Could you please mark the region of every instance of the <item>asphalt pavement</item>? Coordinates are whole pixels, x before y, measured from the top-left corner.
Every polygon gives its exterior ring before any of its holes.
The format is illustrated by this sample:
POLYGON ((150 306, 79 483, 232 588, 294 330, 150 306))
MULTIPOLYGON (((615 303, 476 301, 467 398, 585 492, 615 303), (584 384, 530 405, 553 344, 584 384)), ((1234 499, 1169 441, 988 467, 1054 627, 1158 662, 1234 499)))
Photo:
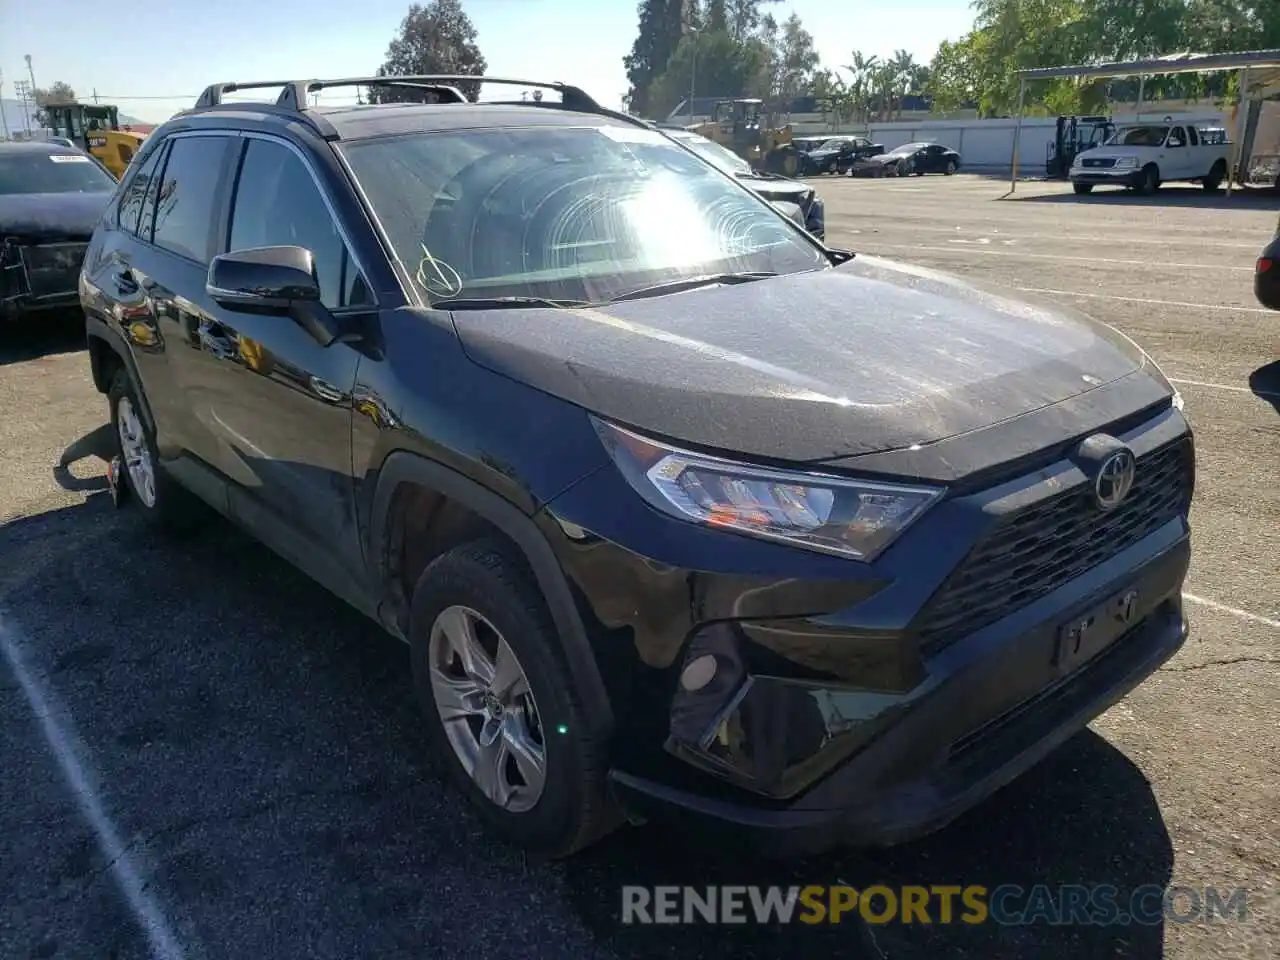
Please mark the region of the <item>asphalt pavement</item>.
POLYGON ((158 540, 110 502, 96 457, 57 468, 68 447, 91 448, 105 417, 75 325, 0 333, 0 439, 7 454, 0 481, 0 860, 7 889, 0 915, 0 957, 136 958, 743 958, 803 955, 860 958, 1260 958, 1280 955, 1280 502, 1280 316, 1259 310, 1249 290, 1251 262, 1275 225, 1276 202, 1169 188, 1152 200, 1117 194, 1076 198, 1061 184, 1022 183, 1012 199, 998 179, 961 176, 879 181, 816 178, 827 204, 829 243, 1005 284, 1082 309, 1135 337, 1177 383, 1197 432, 1199 470, 1189 593, 1192 639, 1167 667, 1040 766, 938 835, 900 848, 778 864, 651 827, 629 828, 567 863, 533 863, 484 835, 429 759, 409 687, 406 649, 266 550, 223 523, 186 542, 158 540), (1113 885, 1122 895, 1149 885, 1248 891, 1247 919, 1105 926, 1001 925, 625 926, 619 920, 623 884, 837 884, 1113 885))

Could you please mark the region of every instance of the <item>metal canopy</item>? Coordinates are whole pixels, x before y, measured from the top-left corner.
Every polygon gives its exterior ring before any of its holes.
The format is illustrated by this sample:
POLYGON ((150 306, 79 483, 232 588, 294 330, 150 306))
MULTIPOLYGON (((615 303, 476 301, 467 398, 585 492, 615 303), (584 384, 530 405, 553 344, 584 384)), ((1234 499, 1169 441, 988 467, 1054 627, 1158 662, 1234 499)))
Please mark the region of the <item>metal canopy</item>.
POLYGON ((1141 60, 1027 69, 1017 71, 1016 75, 1022 80, 1080 77, 1104 78, 1143 75, 1163 75, 1240 69, 1247 68, 1280 67, 1280 48, 1219 54, 1196 54, 1188 52, 1141 60))
MULTIPOLYGON (((1016 72, 1019 82, 1019 92, 1011 160, 1012 164, 1010 195, 1015 191, 1019 164, 1019 145, 1027 81, 1032 80, 1063 78, 1107 78, 1137 76, 1162 75, 1239 70, 1241 102, 1252 92, 1264 96, 1273 92, 1280 83, 1280 48, 1215 54, 1199 54, 1187 52, 1140 60, 1023 69, 1016 72)), ((1240 116, 1241 131, 1235 149, 1237 164, 1244 131, 1245 115, 1240 116)), ((1230 196, 1235 170, 1228 172, 1227 191, 1230 196)), ((1138 106, 1141 110, 1142 90, 1140 86, 1138 106)))

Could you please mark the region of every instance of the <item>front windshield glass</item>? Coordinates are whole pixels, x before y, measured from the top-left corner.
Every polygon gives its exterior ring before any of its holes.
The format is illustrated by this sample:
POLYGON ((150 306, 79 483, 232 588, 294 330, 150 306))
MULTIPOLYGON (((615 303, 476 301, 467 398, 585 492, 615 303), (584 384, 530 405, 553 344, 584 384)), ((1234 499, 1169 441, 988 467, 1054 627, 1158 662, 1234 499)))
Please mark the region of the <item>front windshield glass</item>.
POLYGON ((115 180, 101 167, 85 154, 24 151, 20 153, 0 153, 0 195, 63 193, 93 193, 113 191, 117 185, 115 180))
POLYGON ((830 139, 823 143, 818 149, 825 151, 838 151, 848 143, 848 141, 841 139, 830 139))
POLYGON ((913 143, 898 147, 893 150, 888 152, 885 156, 902 156, 913 153, 929 145, 925 143, 913 143))
POLYGON ((655 284, 719 273, 795 273, 829 266, 826 255, 765 201, 656 131, 619 126, 539 127, 420 133, 348 143, 342 149, 399 257, 427 299, 517 297, 603 301, 655 284))
POLYGON ((1107 142, 1108 145, 1141 146, 1158 146, 1163 144, 1168 133, 1170 127, 1159 125, 1120 128, 1107 142))
POLYGON ((704 137, 698 136, 677 136, 676 139, 693 150, 705 159, 720 168, 732 174, 753 172, 750 164, 742 158, 728 149, 704 137))

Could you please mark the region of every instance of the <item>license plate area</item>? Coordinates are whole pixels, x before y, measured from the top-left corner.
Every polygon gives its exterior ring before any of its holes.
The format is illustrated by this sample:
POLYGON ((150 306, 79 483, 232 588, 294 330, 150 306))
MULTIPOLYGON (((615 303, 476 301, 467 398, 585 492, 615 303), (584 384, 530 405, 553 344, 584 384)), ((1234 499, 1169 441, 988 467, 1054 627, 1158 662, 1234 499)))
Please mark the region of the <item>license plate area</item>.
POLYGON ((1129 587, 1082 611, 1058 627, 1051 663, 1059 676, 1071 673, 1103 651, 1142 618, 1142 597, 1137 587, 1129 587))

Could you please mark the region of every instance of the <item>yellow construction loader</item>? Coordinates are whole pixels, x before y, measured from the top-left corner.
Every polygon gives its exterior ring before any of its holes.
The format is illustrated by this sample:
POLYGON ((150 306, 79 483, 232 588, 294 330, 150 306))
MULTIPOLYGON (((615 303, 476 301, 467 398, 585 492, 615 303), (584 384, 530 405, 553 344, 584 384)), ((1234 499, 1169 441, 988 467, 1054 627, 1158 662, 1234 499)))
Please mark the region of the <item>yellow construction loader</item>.
POLYGON ((45 124, 55 135, 69 140, 99 160, 118 180, 138 150, 145 135, 120 128, 117 107, 113 105, 64 102, 46 104, 41 108, 45 124))
POLYGON ((717 101, 710 120, 690 128, 695 132, 722 145, 742 157, 755 169, 790 177, 796 175, 800 169, 800 155, 792 140, 792 129, 789 124, 780 128, 766 128, 761 121, 762 101, 754 97, 717 101))

